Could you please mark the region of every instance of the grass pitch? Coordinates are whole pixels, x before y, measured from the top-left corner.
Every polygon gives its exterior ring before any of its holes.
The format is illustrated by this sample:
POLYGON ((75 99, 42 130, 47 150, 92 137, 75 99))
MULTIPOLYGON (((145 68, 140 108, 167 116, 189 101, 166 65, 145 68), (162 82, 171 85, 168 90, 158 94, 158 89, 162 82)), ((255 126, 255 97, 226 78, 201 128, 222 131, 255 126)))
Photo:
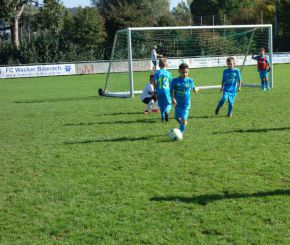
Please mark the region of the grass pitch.
MULTIPOLYGON (((263 92, 255 88, 245 88, 237 96, 232 118, 225 118, 227 105, 223 107, 219 116, 214 116, 214 110, 221 95, 217 90, 202 91, 197 95, 192 95, 192 106, 183 142, 169 141, 168 130, 179 125, 172 119, 166 124, 160 123, 159 114, 143 115, 145 105, 141 103, 139 98, 131 99, 106 98, 97 96, 97 89, 103 86, 105 75, 0 80, 0 184, 0 244, 7 244, 236 244, 290 244, 290 238, 290 120, 290 65, 275 65, 275 89, 263 92)), ((258 73, 253 70, 250 76, 258 80, 258 73)))

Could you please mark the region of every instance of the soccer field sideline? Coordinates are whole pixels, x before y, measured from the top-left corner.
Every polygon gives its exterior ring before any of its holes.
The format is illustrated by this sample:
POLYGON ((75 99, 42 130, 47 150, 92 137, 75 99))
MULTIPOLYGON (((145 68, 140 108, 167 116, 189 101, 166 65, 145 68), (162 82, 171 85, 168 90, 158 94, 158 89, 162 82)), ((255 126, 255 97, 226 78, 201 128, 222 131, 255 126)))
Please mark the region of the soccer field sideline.
MULTIPOLYGON (((159 114, 143 115, 144 107, 139 98, 126 99, 99 97, 96 90, 104 84, 105 74, 99 75, 0 80, 0 102, 1 106, 0 143, 0 243, 6 244, 27 243, 41 244, 45 243, 126 244, 288 244, 290 240, 289 231, 289 191, 290 187, 289 154, 290 134, 289 115, 290 85, 288 81, 290 74, 290 65, 274 65, 275 88, 264 92, 256 88, 245 88, 238 94, 233 118, 225 118, 226 112, 224 107, 219 116, 214 115, 214 109, 221 95, 217 90, 202 91, 197 95, 193 95, 189 121, 183 142, 171 142, 167 132, 177 125, 171 112, 169 124, 160 123, 159 114)), ((251 79, 259 79, 256 70, 246 75, 251 79)))

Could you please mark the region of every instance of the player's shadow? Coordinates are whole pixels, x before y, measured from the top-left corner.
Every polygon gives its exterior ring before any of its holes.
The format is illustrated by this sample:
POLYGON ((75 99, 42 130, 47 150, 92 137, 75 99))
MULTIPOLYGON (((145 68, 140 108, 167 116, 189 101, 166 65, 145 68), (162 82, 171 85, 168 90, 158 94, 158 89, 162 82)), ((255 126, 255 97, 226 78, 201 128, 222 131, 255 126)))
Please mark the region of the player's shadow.
POLYGON ((84 144, 96 143, 113 142, 130 142, 141 141, 145 141, 158 137, 162 136, 160 135, 149 135, 151 136, 135 137, 126 137, 110 138, 92 139, 85 140, 81 141, 66 141, 62 143, 66 145, 84 144))
POLYGON ((111 116, 126 115, 137 115, 144 114, 144 112, 137 111, 139 112, 116 112, 108 113, 100 114, 101 117, 101 115, 104 116, 111 116))
POLYGON ((127 124, 144 123, 155 123, 160 120, 158 119, 139 119, 135 120, 121 120, 115 121, 97 122, 90 122, 72 123, 68 123, 62 125, 64 126, 84 126, 99 125, 103 125, 120 124, 127 124))
POLYGON ((281 131, 290 130, 290 127, 282 127, 280 128, 268 128, 252 129, 242 129, 234 130, 223 132, 215 132, 212 134, 220 134, 237 133, 263 133, 273 131, 281 131))
POLYGON ((214 115, 212 116, 189 116, 188 119, 207 119, 218 118, 218 117, 214 115))
POLYGON ((100 97, 96 96, 86 96, 84 97, 77 97, 59 98, 55 98, 39 99, 29 100, 13 101, 14 103, 21 104, 25 104, 42 103, 47 103, 62 102, 77 101, 94 100, 95 100, 100 97))
POLYGON ((210 194, 195 196, 190 197, 178 196, 166 196, 164 197, 160 196, 156 196, 151 198, 150 201, 161 202, 178 202, 189 203, 193 203, 201 205, 207 205, 207 204, 212 202, 230 199, 254 198, 273 196, 279 196, 284 195, 289 196, 290 194, 290 189, 276 189, 278 190, 263 192, 259 192, 248 194, 250 193, 235 193, 231 194, 226 191, 222 194, 210 194))

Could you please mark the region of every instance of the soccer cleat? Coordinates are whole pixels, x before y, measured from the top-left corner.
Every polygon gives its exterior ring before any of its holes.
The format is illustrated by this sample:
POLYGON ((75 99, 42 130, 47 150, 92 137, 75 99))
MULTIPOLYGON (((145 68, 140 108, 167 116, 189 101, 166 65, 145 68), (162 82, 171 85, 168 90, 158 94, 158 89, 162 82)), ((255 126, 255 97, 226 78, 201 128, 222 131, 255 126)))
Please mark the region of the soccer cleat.
POLYGON ((218 115, 219 113, 220 108, 217 107, 215 111, 215 114, 218 115))
POLYGON ((155 113, 159 112, 159 109, 153 109, 152 112, 156 112, 155 113))
POLYGON ((232 113, 228 114, 227 113, 227 117, 232 117, 232 113))
POLYGON ((149 114, 150 111, 146 110, 144 112, 145 115, 149 114))

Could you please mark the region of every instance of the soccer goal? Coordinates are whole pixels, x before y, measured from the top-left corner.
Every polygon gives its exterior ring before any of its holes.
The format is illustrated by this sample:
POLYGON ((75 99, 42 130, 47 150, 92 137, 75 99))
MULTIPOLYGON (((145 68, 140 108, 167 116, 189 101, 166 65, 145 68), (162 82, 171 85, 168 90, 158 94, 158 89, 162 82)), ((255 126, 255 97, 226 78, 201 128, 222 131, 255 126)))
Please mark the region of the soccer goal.
POLYGON ((261 47, 266 48, 266 54, 272 67, 269 78, 270 85, 273 87, 272 44, 272 25, 230 25, 228 26, 195 26, 173 27, 148 27, 130 28, 117 31, 115 36, 109 65, 104 88, 98 89, 101 95, 120 97, 134 97, 134 94, 142 93, 142 89, 148 81, 153 65, 150 59, 150 52, 154 46, 157 46, 157 52, 168 59, 168 69, 172 71, 173 77, 178 75, 177 71, 179 64, 184 62, 188 64, 190 68, 190 75, 200 89, 216 88, 220 88, 222 71, 226 66, 226 57, 233 56, 236 61, 236 66, 241 70, 244 86, 260 86, 260 80, 257 72, 256 61, 252 59, 252 54, 257 54, 261 47))

